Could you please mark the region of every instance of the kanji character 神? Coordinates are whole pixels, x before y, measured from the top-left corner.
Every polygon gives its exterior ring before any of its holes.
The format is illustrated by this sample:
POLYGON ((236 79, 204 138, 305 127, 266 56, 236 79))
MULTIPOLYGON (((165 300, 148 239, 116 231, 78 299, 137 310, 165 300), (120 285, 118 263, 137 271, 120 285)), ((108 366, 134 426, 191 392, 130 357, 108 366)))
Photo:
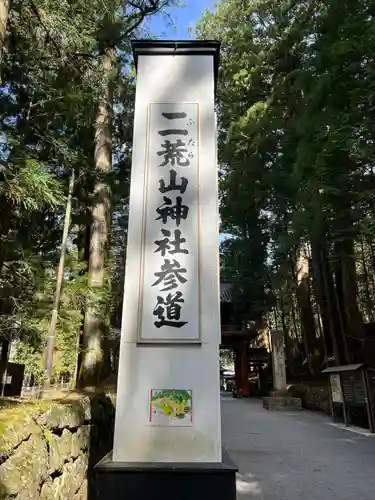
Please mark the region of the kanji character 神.
POLYGON ((163 197, 164 203, 156 209, 156 210, 159 215, 155 220, 162 220, 163 223, 166 224, 169 218, 176 221, 176 225, 179 227, 181 220, 186 220, 189 211, 189 207, 182 204, 182 196, 177 196, 175 205, 172 204, 172 200, 165 196, 163 197))

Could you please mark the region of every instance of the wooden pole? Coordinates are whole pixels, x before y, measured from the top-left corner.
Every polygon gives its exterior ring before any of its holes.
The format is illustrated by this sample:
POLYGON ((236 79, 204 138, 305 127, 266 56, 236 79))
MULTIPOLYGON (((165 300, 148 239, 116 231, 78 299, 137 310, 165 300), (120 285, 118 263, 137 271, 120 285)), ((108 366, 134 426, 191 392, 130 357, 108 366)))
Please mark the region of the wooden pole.
POLYGON ((10 5, 10 0, 0 0, 0 65, 3 61, 3 57, 5 50, 5 43, 6 31, 9 13, 10 5))
POLYGON ((0 362, 2 382, 1 396, 3 397, 5 394, 6 382, 8 366, 9 355, 10 347, 10 340, 6 339, 2 341, 2 346, 0 362))
POLYGON ((44 376, 42 382, 42 391, 40 392, 40 396, 42 395, 43 391, 49 388, 52 374, 53 362, 53 355, 55 343, 55 333, 57 321, 63 280, 64 264, 70 224, 71 216, 72 200, 75 178, 73 169, 71 175, 69 185, 69 190, 66 208, 64 223, 62 242, 57 277, 54 303, 52 313, 47 342, 44 367, 44 376))
POLYGON ((248 356, 247 345, 245 342, 242 344, 241 351, 241 364, 242 386, 242 396, 244 397, 248 397, 249 395, 249 385, 248 378, 249 380, 249 375, 248 356))

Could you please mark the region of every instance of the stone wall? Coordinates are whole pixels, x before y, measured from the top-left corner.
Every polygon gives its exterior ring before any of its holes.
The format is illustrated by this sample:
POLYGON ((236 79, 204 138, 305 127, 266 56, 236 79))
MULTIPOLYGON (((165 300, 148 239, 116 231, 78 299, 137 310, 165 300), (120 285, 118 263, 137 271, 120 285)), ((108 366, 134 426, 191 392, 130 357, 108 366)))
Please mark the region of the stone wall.
POLYGON ((331 414, 330 400, 328 383, 326 384, 322 383, 318 385, 299 383, 297 384, 292 384, 288 389, 288 391, 292 396, 301 398, 303 407, 310 410, 314 410, 321 411, 327 414, 331 414))
POLYGON ((0 499, 32 500, 36 499, 49 500, 90 500, 95 498, 95 486, 90 473, 94 464, 112 448, 113 440, 114 408, 114 397, 101 395, 96 395, 91 397, 75 395, 55 402, 20 402, 16 400, 0 400, 0 499))

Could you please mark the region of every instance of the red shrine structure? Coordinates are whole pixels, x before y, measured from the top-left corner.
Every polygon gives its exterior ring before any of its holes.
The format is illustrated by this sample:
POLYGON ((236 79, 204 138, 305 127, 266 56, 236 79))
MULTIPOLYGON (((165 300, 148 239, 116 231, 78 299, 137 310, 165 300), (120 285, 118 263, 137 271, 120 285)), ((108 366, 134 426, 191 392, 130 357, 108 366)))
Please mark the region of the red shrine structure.
POLYGON ((268 351, 268 342, 258 338, 260 333, 250 326, 240 321, 236 317, 235 308, 233 307, 232 284, 226 280, 221 280, 220 285, 221 321, 221 348, 233 350, 234 354, 235 382, 236 392, 243 397, 250 397, 249 380, 250 374, 259 371, 263 365, 268 363, 269 356, 268 351))

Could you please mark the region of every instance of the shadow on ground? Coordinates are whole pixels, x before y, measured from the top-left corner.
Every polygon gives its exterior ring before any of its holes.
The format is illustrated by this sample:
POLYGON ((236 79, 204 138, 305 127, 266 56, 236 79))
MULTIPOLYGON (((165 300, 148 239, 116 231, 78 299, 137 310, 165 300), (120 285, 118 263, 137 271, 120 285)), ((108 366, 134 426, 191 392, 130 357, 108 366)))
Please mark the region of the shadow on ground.
POLYGON ((111 400, 107 395, 101 394, 90 398, 91 406, 91 415, 95 416, 91 423, 90 434, 88 470, 88 491, 87 500, 98 500, 94 469, 95 465, 108 453, 113 449, 115 407, 111 400), (103 421, 97 413, 98 408, 101 408, 101 412, 105 412, 107 424, 103 426, 103 421))

